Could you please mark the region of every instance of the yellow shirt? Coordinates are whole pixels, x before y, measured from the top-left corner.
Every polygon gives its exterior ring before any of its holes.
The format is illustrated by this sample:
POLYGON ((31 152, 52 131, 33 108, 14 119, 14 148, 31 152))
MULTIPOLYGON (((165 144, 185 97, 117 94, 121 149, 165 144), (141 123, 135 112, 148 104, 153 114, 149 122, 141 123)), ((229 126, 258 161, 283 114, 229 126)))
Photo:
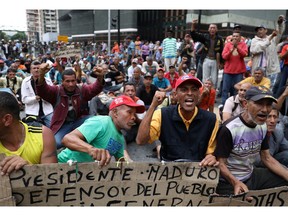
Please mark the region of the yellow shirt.
POLYGON ((254 86, 264 86, 269 89, 270 89, 271 83, 270 79, 266 77, 263 77, 260 83, 256 83, 255 80, 255 78, 253 77, 248 77, 246 78, 239 83, 241 84, 246 83, 250 83, 254 86))
MULTIPOLYGON (((159 140, 160 136, 161 128, 161 109, 158 109, 154 111, 151 122, 150 127, 150 136, 149 143, 153 143, 154 141, 159 140)), ((217 120, 214 127, 212 134, 211 134, 207 149, 206 154, 211 154, 214 152, 216 145, 216 137, 219 126, 219 120, 217 120)), ((186 127, 187 131, 188 131, 190 125, 197 114, 198 113, 198 109, 199 108, 195 107, 195 111, 193 115, 190 120, 186 120, 182 115, 180 111, 180 106, 178 106, 178 112, 184 123, 186 127)))
POLYGON ((4 147, 0 141, 0 153, 4 153, 7 156, 17 155, 29 162, 29 164, 40 164, 41 162, 41 157, 43 150, 43 148, 42 127, 33 126, 29 126, 22 122, 20 122, 24 125, 25 131, 26 136, 24 142, 20 148, 16 151, 11 151, 4 147))

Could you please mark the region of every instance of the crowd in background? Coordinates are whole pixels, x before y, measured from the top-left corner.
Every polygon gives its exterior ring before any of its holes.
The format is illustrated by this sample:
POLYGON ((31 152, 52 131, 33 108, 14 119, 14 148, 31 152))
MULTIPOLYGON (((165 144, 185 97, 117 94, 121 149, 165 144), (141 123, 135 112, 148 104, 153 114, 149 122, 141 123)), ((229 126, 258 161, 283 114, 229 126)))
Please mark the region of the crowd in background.
MULTIPOLYGON (((139 144, 154 143, 158 159, 168 161, 200 161, 200 166, 219 166, 224 179, 219 184, 225 192, 238 194, 249 190, 245 184, 254 176, 253 166, 265 166, 279 176, 275 177, 271 172, 259 171, 258 176, 265 176, 247 186, 253 189, 263 189, 262 184, 265 179, 274 178, 274 185, 268 184, 264 187, 270 187, 287 185, 287 171, 282 165, 288 166, 288 129, 287 116, 288 104, 286 100, 288 89, 286 85, 288 75, 288 35, 283 35, 285 28, 285 18, 281 14, 276 21, 276 29, 269 34, 267 28, 262 24, 255 27, 255 35, 252 39, 243 37, 241 33, 242 29, 241 25, 235 25, 232 34, 225 38, 219 35, 217 25, 211 23, 206 33, 196 32, 198 20, 192 20, 191 31, 182 39, 172 37, 174 33, 171 28, 164 39, 155 42, 146 40, 140 36, 133 37, 128 36, 119 44, 115 41, 109 51, 106 42, 94 43, 71 42, 67 43, 59 42, 33 45, 24 41, 2 41, 0 61, 0 87, 10 89, 17 99, 19 105, 26 115, 22 122, 36 121, 51 129, 54 148, 58 150, 57 161, 64 162, 76 158, 78 162, 100 161, 101 165, 108 165, 111 155, 118 159, 132 160, 125 145, 135 141, 139 144), (57 56, 59 50, 65 50, 68 46, 81 51, 75 55, 57 56), (215 105, 218 97, 220 113, 215 113, 215 105), (276 144, 269 149, 268 142, 276 144), (261 157, 256 161, 259 151, 261 157), (237 147, 242 144, 246 147, 237 147)), ((15 127, 21 131, 19 123, 15 121, 15 127)))

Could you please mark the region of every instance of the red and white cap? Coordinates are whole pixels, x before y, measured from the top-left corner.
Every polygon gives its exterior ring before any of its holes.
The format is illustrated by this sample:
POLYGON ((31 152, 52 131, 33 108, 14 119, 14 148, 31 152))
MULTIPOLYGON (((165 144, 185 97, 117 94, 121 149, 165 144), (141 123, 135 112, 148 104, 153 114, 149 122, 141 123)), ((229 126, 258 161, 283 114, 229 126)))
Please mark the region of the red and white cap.
POLYGON ((131 107, 135 107, 136 109, 136 113, 141 113, 145 112, 145 106, 143 105, 138 104, 130 97, 125 95, 121 95, 121 96, 116 97, 111 103, 109 107, 109 110, 111 110, 119 106, 124 105, 131 107))
POLYGON ((189 82, 193 83, 199 88, 201 88, 203 85, 201 81, 197 78, 192 76, 186 75, 182 75, 184 76, 179 77, 176 82, 175 87, 176 90, 181 84, 185 82, 189 82))

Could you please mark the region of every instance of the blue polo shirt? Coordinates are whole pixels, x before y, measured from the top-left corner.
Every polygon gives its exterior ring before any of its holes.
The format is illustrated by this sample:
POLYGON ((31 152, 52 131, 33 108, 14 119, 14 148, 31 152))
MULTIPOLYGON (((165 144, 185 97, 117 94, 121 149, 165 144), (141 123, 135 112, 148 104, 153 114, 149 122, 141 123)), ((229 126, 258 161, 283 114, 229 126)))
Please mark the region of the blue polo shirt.
POLYGON ((160 81, 158 78, 159 77, 154 77, 153 80, 152 84, 153 84, 159 88, 161 88, 165 89, 169 86, 171 85, 168 79, 163 77, 160 81))

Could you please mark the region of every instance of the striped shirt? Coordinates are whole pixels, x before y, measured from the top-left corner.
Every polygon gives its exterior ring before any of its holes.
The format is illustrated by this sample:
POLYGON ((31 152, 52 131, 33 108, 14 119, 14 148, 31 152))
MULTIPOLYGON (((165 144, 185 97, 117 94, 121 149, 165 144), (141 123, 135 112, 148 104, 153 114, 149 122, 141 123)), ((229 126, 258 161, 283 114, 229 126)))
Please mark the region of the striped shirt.
POLYGON ((174 38, 165 38, 163 41, 162 48, 163 46, 163 57, 166 58, 175 58, 177 54, 176 39, 174 38))

